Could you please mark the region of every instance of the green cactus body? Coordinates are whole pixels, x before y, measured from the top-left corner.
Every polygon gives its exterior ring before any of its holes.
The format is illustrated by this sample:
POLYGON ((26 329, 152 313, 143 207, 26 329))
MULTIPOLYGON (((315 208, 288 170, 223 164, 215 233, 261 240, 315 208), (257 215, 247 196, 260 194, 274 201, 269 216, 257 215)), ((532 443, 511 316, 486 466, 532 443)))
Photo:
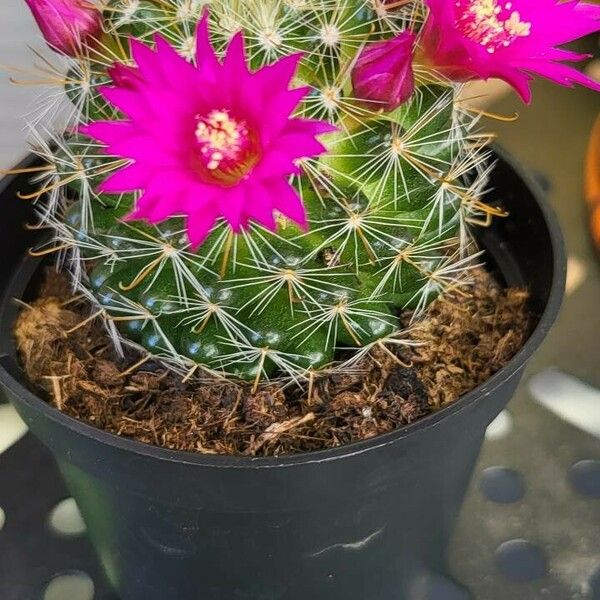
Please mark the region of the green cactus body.
MULTIPOLYGON (((233 33, 243 28, 251 66, 256 69, 294 51, 304 52, 298 83, 313 88, 302 109, 304 116, 328 120, 340 128, 325 141, 329 152, 320 159, 307 160, 295 182, 307 209, 310 227, 304 232, 282 218, 276 234, 254 224, 237 236, 222 222, 198 249, 190 248, 181 219, 171 219, 158 226, 123 219, 134 207, 136 196, 98 194, 96 185, 123 161, 104 154, 102 146, 80 136, 64 136, 50 157, 56 168, 52 176, 61 183, 43 217, 56 229, 58 241, 74 250, 71 263, 77 283, 104 312, 111 330, 155 355, 187 369, 200 368, 249 381, 280 376, 297 379, 337 365, 339 348, 353 348, 357 358, 376 345, 388 345, 401 337, 398 314, 407 308, 419 314, 438 294, 459 283, 470 266, 465 223, 477 209, 468 201, 483 184, 482 156, 472 132, 473 122, 456 103, 457 89, 441 80, 419 86, 412 99, 389 115, 352 99, 349 70, 364 43, 389 37, 408 26, 417 30, 424 9, 418 2, 406 10, 386 11, 377 0, 215 0, 210 4, 214 47, 224 49, 233 33)), ((161 33, 185 55, 191 57, 194 29, 205 4, 188 0, 150 1, 114 0, 105 8, 105 29, 127 48, 126 36, 132 35, 151 45, 153 33, 161 33)), ((85 119, 109 118, 115 114, 94 89, 109 80, 105 65, 92 58, 73 64, 66 91, 85 119)))

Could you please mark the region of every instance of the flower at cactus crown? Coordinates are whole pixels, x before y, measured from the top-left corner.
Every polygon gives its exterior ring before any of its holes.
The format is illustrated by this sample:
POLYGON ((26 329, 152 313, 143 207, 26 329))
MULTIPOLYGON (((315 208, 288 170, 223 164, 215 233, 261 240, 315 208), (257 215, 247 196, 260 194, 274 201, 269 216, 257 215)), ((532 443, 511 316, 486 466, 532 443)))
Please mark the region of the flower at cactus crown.
POLYGON ((388 111, 392 111, 410 98, 414 92, 415 86, 415 80, 413 68, 413 59, 416 35, 409 31, 404 31, 392 39, 377 42, 367 45, 360 54, 352 73, 352 79, 355 97, 388 111))
POLYGON ((198 29, 196 66, 187 62, 162 37, 156 36, 156 51, 131 39, 132 52, 137 68, 118 65, 110 70, 114 85, 100 89, 103 96, 126 116, 128 120, 95 122, 81 128, 82 132, 104 143, 108 153, 129 159, 131 164, 117 171, 101 184, 100 190, 106 193, 143 192, 129 218, 158 223, 174 216, 185 216, 190 240, 194 246, 200 246, 219 218, 225 219, 237 234, 252 221, 275 232, 277 226, 274 213, 278 212, 303 227, 307 224, 305 210, 299 195, 289 182, 291 175, 300 173, 297 160, 322 154, 326 149, 315 136, 336 130, 330 123, 292 117, 293 113, 308 92, 307 88, 289 89, 301 56, 291 55, 255 72, 249 70, 246 62, 243 36, 240 32, 232 40, 223 61, 219 61, 209 39, 208 20, 205 16, 198 29))
POLYGON ((102 32, 102 16, 100 10, 90 2, 86 0, 25 0, 31 11, 48 44, 54 49, 68 55, 76 55, 84 43, 91 43, 99 38, 102 32))
POLYGON ((569 88, 577 83, 600 91, 600 85, 571 66, 565 65, 563 61, 580 61, 588 56, 558 47, 600 29, 600 6, 575 0, 564 1, 558 0, 425 0, 431 10, 422 33, 422 44, 428 60, 448 77, 460 80, 499 78, 511 84, 527 103, 531 100, 530 82, 534 73, 569 88))

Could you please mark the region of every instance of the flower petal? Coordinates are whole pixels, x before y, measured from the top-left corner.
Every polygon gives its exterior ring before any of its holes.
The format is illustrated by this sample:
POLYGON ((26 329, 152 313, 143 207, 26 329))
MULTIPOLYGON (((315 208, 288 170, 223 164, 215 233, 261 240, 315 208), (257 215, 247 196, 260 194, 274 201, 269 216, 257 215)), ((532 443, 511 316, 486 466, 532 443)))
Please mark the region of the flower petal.
POLYGON ((135 40, 131 41, 132 55, 137 67, 117 65, 111 68, 114 85, 101 87, 102 96, 126 116, 127 120, 99 121, 81 127, 80 132, 106 144, 106 152, 128 160, 129 164, 111 174, 99 187, 103 193, 143 192, 129 218, 157 223, 173 217, 185 217, 191 242, 196 247, 204 240, 218 219, 225 219, 234 232, 239 233, 253 221, 273 231, 276 226, 274 210, 305 227, 307 223, 306 214, 300 198, 288 181, 290 176, 301 174, 297 159, 318 156, 327 149, 316 137, 334 131, 335 127, 323 121, 294 118, 294 113, 310 88, 289 89, 301 55, 289 56, 255 72, 251 71, 245 56, 244 39, 241 33, 233 37, 221 64, 210 42, 207 13, 198 26, 197 65, 189 64, 163 37, 155 36, 155 50, 135 40), (227 140, 232 126, 239 136, 227 140), (220 146, 213 144, 213 132, 218 134, 220 146), (199 122, 208 130, 198 135, 199 122))
MULTIPOLYGON (((228 190, 219 196, 218 203, 219 213, 226 219, 235 233, 239 233, 244 223, 243 217, 245 204, 248 203, 246 196, 245 186, 238 186, 228 190)), ((253 202, 258 202, 261 200, 254 198, 253 202)))
MULTIPOLYGON (((450 78, 462 81, 479 78, 500 77, 513 86, 525 101, 531 100, 528 72, 536 73, 561 85, 571 86, 576 83, 598 90, 596 83, 562 62, 583 60, 584 55, 557 47, 586 35, 600 30, 600 6, 575 0, 515 0, 506 4, 496 0, 488 0, 485 7, 494 13, 474 10, 475 0, 426 0, 430 12, 421 35, 421 43, 431 63, 450 78)), ((479 0, 478 8, 483 6, 479 0)))
POLYGON ((306 210, 302 201, 298 193, 287 181, 281 180, 268 181, 265 185, 269 190, 273 206, 277 210, 286 217, 296 223, 302 228, 306 229, 308 225, 306 210))
POLYGON ((148 171, 142 166, 136 164, 132 164, 115 172, 100 184, 98 188, 101 192, 114 194, 134 191, 142 189, 145 187, 150 177, 148 171))
POLYGON ((199 210, 187 216, 187 231, 193 249, 198 248, 205 240, 215 225, 218 217, 217 211, 209 205, 200 210, 199 210))

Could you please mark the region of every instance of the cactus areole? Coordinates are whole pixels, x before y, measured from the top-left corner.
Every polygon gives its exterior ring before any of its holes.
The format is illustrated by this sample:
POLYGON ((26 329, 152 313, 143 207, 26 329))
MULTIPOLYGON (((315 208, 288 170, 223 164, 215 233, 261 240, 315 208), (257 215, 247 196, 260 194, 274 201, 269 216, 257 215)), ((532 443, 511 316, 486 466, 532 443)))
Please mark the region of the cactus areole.
POLYGON ((36 152, 50 165, 42 172, 39 211, 42 224, 56 233, 40 253, 59 250, 77 288, 93 302, 117 344, 134 344, 184 372, 199 371, 260 384, 271 379, 305 382, 321 373, 352 368, 375 347, 392 352, 407 341, 397 315, 409 309, 418 320, 433 298, 467 284, 478 257, 470 236, 471 225, 484 225, 504 212, 485 203, 484 193, 491 167, 486 135, 479 130, 479 117, 459 97, 463 80, 491 76, 505 77, 528 100, 527 72, 536 72, 566 85, 598 86, 561 62, 583 58, 554 46, 599 29, 599 7, 585 3, 548 0, 501 6, 496 1, 270 0, 157 1, 109 0, 102 11, 86 3, 86 11, 102 21, 102 34, 68 43, 66 91, 71 103, 71 122, 63 133, 36 135, 36 152), (570 15, 555 25, 547 20, 553 12, 570 15))

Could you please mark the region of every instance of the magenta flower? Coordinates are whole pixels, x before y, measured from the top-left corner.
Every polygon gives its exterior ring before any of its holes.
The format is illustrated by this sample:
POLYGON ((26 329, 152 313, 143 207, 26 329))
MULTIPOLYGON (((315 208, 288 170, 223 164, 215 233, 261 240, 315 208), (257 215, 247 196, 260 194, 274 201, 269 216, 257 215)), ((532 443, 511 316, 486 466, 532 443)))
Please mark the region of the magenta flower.
POLYGON ((185 216, 190 240, 195 247, 201 244, 219 219, 224 218, 236 233, 253 221, 276 231, 275 211, 304 227, 308 224, 300 196, 289 182, 290 175, 299 173, 298 159, 321 155, 326 149, 315 137, 336 129, 326 122, 296 118, 292 115, 309 90, 305 88, 289 89, 301 56, 295 53, 255 72, 249 70, 246 62, 243 35, 239 33, 233 39, 222 62, 218 60, 209 38, 208 20, 205 16, 198 28, 196 66, 187 62, 161 37, 157 35, 155 51, 135 40, 131 40, 132 53, 137 67, 116 66, 111 70, 114 86, 101 88, 102 95, 126 116, 127 120, 95 122, 83 127, 82 132, 106 144, 107 152, 130 160, 130 164, 119 170, 101 184, 100 190, 107 193, 144 191, 130 218, 158 223, 174 216, 185 216))
POLYGON ((84 43, 89 43, 99 38, 102 32, 102 15, 98 8, 86 0, 25 0, 31 11, 48 44, 54 49, 68 55, 76 55, 84 43))
POLYGON ((352 79, 355 97, 373 104, 388 111, 392 111, 411 97, 415 88, 415 80, 413 68, 413 60, 416 37, 411 31, 404 31, 392 39, 381 41, 367 45, 360 53, 352 74, 352 79))
POLYGON ((577 83, 600 91, 600 85, 571 66, 565 65, 563 61, 580 61, 588 56, 557 47, 586 35, 600 30, 600 6, 575 0, 563 2, 558 0, 425 0, 431 10, 422 33, 422 44, 429 60, 439 69, 451 78, 460 80, 499 78, 511 84, 527 103, 531 100, 530 82, 534 73, 569 88, 577 83))

